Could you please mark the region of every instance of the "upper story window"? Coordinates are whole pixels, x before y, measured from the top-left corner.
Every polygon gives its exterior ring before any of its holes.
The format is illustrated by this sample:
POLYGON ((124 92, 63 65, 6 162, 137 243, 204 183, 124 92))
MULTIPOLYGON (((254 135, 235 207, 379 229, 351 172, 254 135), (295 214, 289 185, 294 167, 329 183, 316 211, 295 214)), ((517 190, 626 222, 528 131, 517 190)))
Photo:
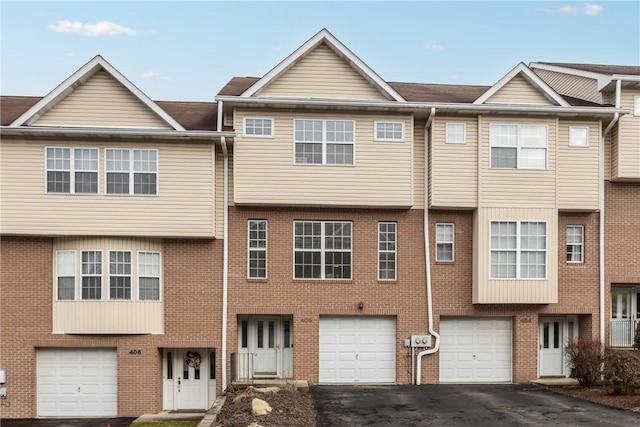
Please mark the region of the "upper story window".
POLYGON ((156 301, 160 301, 160 253, 156 252, 138 252, 138 296, 141 301, 145 300, 156 301))
POLYGON ((267 274, 267 220, 249 220, 248 225, 248 278, 266 278, 267 274))
POLYGON ((566 229, 566 258, 568 263, 584 263, 584 226, 580 225, 568 225, 566 229))
POLYGON ((109 251, 109 298, 112 300, 131 300, 131 280, 132 278, 131 251, 109 251))
POLYGON ((46 147, 46 189, 47 193, 60 193, 79 194, 83 193, 92 194, 98 194, 98 149, 54 147, 46 147))
POLYGON ((454 261, 454 223, 438 223, 436 226, 436 261, 443 262, 450 262, 454 261))
POLYGON ((640 116, 640 96, 635 96, 634 99, 634 116, 640 116))
POLYGON ((355 126, 353 121, 339 120, 309 120, 295 119, 294 124, 295 164, 354 165, 355 126))
POLYGON ((81 290, 82 300, 102 300, 102 250, 96 250, 94 251, 81 251, 81 290))
POLYGON ((399 142, 404 141, 404 122, 395 122, 377 121, 374 123, 375 131, 375 141, 390 141, 399 142))
POLYGON ((466 123, 446 123, 446 130, 445 143, 455 143, 462 144, 466 143, 466 123))
POLYGON ((244 136, 259 137, 273 137, 273 118, 244 118, 244 136))
POLYGON ((136 149, 105 149, 106 165, 106 194, 115 194, 152 195, 157 195, 157 174, 158 166, 156 150, 136 149))
POLYGON ((76 274, 75 251, 58 251, 56 254, 56 294, 58 300, 75 300, 75 280, 76 274))
POLYGON ((522 125, 500 124, 490 124, 491 168, 543 169, 547 169, 547 161, 548 141, 547 135, 548 131, 547 126, 541 125, 522 125))
POLYGON ((352 273, 352 222, 294 221, 294 278, 299 279, 351 279, 352 273))
POLYGON ((491 221, 490 226, 490 279, 542 279, 546 278, 547 227, 545 222, 521 221, 491 221))
POLYGON ((588 147, 589 143, 588 138, 588 127, 569 126, 569 145, 576 147, 588 147))
POLYGON ((378 280, 396 280, 397 276, 397 222, 379 222, 378 227, 378 280))

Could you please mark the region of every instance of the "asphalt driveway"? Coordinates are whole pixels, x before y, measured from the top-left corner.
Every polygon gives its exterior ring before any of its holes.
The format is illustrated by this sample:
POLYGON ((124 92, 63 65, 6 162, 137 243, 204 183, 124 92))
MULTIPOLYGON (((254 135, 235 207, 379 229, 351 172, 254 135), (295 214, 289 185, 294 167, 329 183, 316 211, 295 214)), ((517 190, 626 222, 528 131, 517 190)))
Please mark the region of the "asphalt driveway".
POLYGON ((485 385, 454 385, 393 386, 312 386, 311 390, 317 410, 317 427, 386 426, 531 426, 593 426, 625 426, 640 425, 640 413, 615 409, 554 393, 541 386, 526 384, 485 385))

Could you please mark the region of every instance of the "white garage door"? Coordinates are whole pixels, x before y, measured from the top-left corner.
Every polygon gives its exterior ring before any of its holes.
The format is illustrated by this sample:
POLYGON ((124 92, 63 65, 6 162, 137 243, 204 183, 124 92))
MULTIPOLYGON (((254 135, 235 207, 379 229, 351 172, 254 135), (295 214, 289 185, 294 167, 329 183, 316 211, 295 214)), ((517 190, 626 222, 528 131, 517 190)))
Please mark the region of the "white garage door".
POLYGON ((97 416, 117 416, 117 358, 116 351, 112 349, 43 349, 37 351, 37 382, 38 416, 80 417, 97 416))
POLYGON ((369 317, 344 316, 340 317, 321 317, 319 325, 319 381, 325 383, 392 383, 396 382, 395 367, 395 346, 396 326, 394 317, 369 317))
POLYGON ((440 325, 441 344, 440 351, 440 382, 511 382, 512 348, 512 322, 510 318, 452 318, 441 320, 440 325))

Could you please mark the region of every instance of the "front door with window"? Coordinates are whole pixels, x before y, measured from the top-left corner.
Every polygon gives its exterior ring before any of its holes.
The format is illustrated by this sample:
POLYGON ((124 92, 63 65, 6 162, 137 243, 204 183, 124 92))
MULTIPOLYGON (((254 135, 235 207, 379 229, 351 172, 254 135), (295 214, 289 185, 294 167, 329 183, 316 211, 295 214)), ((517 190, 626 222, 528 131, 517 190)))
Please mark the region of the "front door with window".
POLYGON ((238 316, 238 353, 236 357, 235 372, 235 380, 244 381, 254 378, 293 378, 293 318, 289 315, 276 316, 272 315, 255 315, 253 316, 238 316))
POLYGON ((565 372, 564 369, 564 330, 565 319, 561 318, 541 318, 539 324, 539 366, 540 376, 563 376, 565 372))
POLYGON ((277 329, 279 322, 277 317, 255 317, 253 323, 255 327, 253 336, 254 360, 253 366, 254 368, 254 376, 259 377, 276 377, 278 373, 278 355, 280 347, 278 338, 277 329))
POLYGON ((610 342, 612 347, 631 347, 633 344, 633 338, 635 331, 633 304, 634 287, 612 287, 611 294, 611 326, 610 330, 611 338, 610 342))
POLYGON ((183 349, 166 349, 163 353, 163 410, 180 410, 189 409, 200 410, 207 409, 212 403, 215 393, 215 352, 204 349, 183 349))

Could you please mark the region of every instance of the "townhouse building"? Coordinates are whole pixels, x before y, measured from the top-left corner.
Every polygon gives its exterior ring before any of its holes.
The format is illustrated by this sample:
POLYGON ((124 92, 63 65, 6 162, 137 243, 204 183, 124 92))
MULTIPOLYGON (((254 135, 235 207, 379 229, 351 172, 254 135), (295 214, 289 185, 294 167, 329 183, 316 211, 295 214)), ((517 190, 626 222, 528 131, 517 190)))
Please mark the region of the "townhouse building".
POLYGON ((640 133, 640 68, 546 63, 518 64, 491 86, 445 85, 385 81, 327 30, 321 30, 262 77, 233 77, 210 103, 152 101, 99 55, 44 97, 2 97, 0 160, 0 281, 0 370, 5 370, 7 395, 0 398, 1 418, 41 416, 128 416, 173 409, 206 409, 230 384, 267 379, 302 379, 314 383, 369 383, 522 382, 546 376, 570 376, 562 351, 568 339, 599 339, 617 347, 627 346, 640 309, 639 225, 640 133))

